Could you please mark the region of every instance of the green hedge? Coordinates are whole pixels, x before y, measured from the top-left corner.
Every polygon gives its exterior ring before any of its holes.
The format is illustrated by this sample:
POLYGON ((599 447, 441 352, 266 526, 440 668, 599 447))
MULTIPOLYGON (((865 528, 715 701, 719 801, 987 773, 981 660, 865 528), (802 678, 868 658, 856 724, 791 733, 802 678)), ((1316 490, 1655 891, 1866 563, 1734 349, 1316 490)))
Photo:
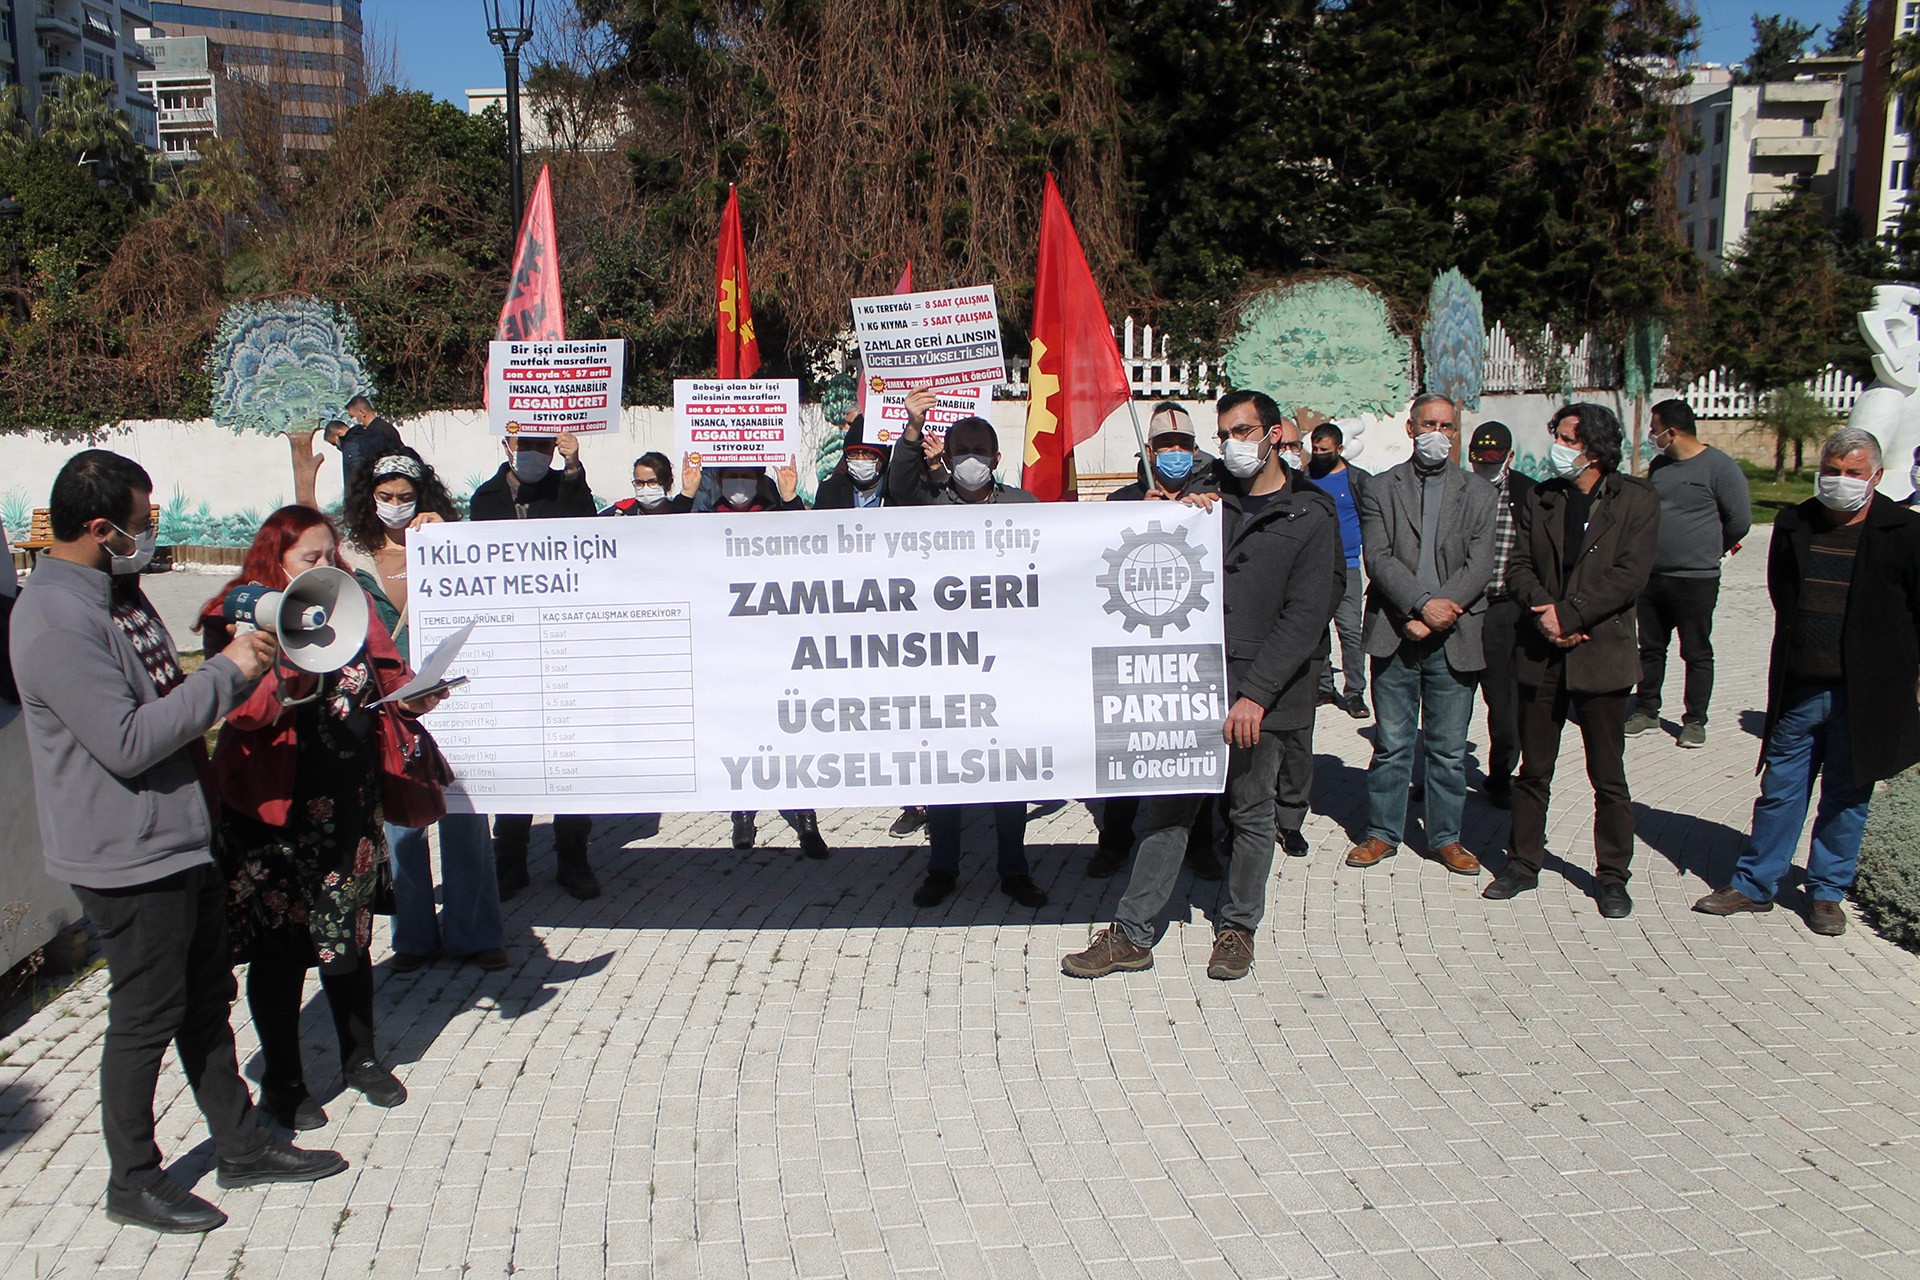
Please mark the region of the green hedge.
POLYGON ((1865 916, 1889 939, 1908 950, 1920 951, 1920 771, 1909 770, 1876 789, 1862 847, 1853 897, 1865 916))

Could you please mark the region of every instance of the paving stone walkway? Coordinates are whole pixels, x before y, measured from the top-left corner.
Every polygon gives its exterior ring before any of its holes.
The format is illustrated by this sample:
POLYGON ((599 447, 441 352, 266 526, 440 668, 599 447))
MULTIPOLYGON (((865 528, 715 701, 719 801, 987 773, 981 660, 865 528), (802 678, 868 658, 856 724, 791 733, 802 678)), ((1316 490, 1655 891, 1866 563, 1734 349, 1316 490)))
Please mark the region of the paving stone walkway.
MULTIPOLYGON (((178 1069, 163 1075, 161 1141, 174 1170, 233 1216, 207 1238, 163 1238, 106 1223, 95 1070, 105 1019, 105 974, 86 979, 0 1045, 0 1276, 521 1276, 1368 1277, 1916 1277, 1920 1266, 1920 964, 1857 923, 1839 940, 1813 938, 1793 911, 1722 921, 1687 910, 1730 866, 1748 818, 1764 672, 1764 536, 1734 561, 1719 611, 1720 681, 1709 748, 1683 753, 1666 735, 1628 747, 1640 825, 1632 919, 1603 922, 1588 895, 1590 797, 1570 732, 1550 829, 1557 854, 1538 892, 1504 905, 1482 902, 1475 884, 1406 853, 1367 873, 1343 867, 1344 830, 1363 813, 1364 726, 1323 711, 1312 857, 1280 861, 1252 979, 1227 985, 1204 978, 1215 886, 1182 881, 1154 970, 1089 983, 1061 977, 1058 960, 1106 920, 1125 882, 1084 877, 1093 824, 1079 804, 1036 815, 1029 843, 1051 906, 1031 913, 999 895, 984 830, 975 832, 958 894, 933 912, 911 907, 925 845, 887 837, 888 811, 823 813, 834 859, 799 861, 783 822, 764 814, 761 848, 735 855, 724 814, 605 821, 593 843, 608 894, 583 905, 552 888, 543 829, 536 829, 537 889, 510 904, 512 970, 494 976, 445 964, 379 981, 380 1033, 413 1098, 395 1111, 328 1096, 332 1124, 311 1136, 349 1156, 349 1173, 311 1186, 223 1192, 178 1069)), ((305 1034, 311 1081, 325 1095, 339 1087, 325 1011, 311 985, 305 1034)), ((1505 816, 1469 799, 1468 847, 1498 850, 1505 816)), ((246 1072, 258 1077, 257 1043, 241 1002, 234 1015, 246 1072)))

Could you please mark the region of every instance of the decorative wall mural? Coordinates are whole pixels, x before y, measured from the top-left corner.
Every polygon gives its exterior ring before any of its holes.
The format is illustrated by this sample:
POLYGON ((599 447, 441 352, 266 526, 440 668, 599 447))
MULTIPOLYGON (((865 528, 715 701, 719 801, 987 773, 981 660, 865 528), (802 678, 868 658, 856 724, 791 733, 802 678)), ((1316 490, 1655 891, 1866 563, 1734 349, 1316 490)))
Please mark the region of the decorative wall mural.
POLYGON ((1364 413, 1403 418, 1411 395, 1408 369, 1409 343, 1395 331, 1382 296, 1355 278, 1325 277, 1276 287, 1250 301, 1241 313, 1239 329, 1224 355, 1224 368, 1233 386, 1266 390, 1284 407, 1308 406, 1343 424, 1364 413))
POLYGON ((1422 329, 1421 342, 1425 364, 1424 381, 1427 392, 1444 395, 1466 409, 1479 410, 1488 344, 1480 292, 1455 268, 1450 268, 1436 277, 1430 289, 1427 317, 1422 329))
POLYGON ((212 379, 212 411, 215 422, 236 432, 287 435, 313 431, 329 420, 343 416, 346 403, 355 395, 370 392, 372 384, 359 351, 357 326, 344 309, 306 296, 235 303, 225 311, 204 366, 212 379))

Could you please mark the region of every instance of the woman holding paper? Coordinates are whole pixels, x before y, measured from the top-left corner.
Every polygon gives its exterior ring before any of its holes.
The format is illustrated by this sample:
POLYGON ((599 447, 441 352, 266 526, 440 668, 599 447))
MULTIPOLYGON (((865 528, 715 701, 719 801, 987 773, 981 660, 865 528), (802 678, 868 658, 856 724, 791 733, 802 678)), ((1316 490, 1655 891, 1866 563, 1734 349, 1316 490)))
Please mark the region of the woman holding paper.
MULTIPOLYGON (((391 970, 396 974, 413 973, 443 954, 470 962, 489 972, 508 966, 496 865, 485 815, 449 814, 438 823, 444 901, 436 915, 435 890, 426 828, 385 824, 384 833, 390 853, 394 894, 391 970)), ((407 541, 409 533, 428 524, 459 520, 457 506, 433 469, 409 449, 377 457, 348 487, 343 512, 349 535, 341 556, 372 599, 381 623, 390 630, 402 654, 407 647, 407 541)))
MULTIPOLYGON (((363 648, 337 670, 317 676, 280 665, 229 715, 213 757, 214 790, 221 806, 215 846, 229 884, 229 928, 236 961, 248 961, 247 996, 265 1060, 260 1103, 272 1117, 291 1128, 312 1129, 326 1123, 325 1113, 306 1090, 298 1025, 306 968, 318 965, 335 1023, 345 1081, 376 1105, 390 1108, 405 1100, 407 1091, 377 1058, 373 1037, 373 982, 369 952, 375 899, 387 860, 380 818, 380 720, 392 710, 373 705, 412 676, 371 607, 363 648)), ((258 532, 238 574, 203 608, 200 625, 206 644, 223 648, 234 633, 223 612, 228 590, 248 583, 284 591, 296 576, 320 565, 341 568, 333 523, 312 508, 290 506, 273 513, 258 532)), ((438 704, 440 694, 397 705, 402 714, 418 716, 438 704)))

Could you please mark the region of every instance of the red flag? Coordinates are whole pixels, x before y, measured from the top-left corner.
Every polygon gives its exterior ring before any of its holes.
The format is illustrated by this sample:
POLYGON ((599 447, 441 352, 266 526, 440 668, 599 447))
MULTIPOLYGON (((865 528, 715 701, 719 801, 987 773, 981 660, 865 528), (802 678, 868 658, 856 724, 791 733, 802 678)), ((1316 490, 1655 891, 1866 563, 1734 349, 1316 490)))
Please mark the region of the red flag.
POLYGON ((744 241, 735 190, 730 183, 728 199, 722 215, 716 269, 717 320, 717 375, 722 378, 751 378, 760 367, 761 360, 752 318, 744 241))
MULTIPOLYGON (((892 293, 896 295, 913 292, 912 277, 912 261, 909 257, 892 293)), ((862 415, 866 412, 868 389, 868 381, 862 367, 857 382, 857 391, 856 412, 862 415)))
POLYGON ((1051 173, 1045 187, 1035 287, 1029 374, 1030 393, 1022 487, 1042 501, 1075 500, 1072 449, 1095 436, 1107 415, 1130 398, 1130 386, 1095 282, 1051 173))
POLYGON ((507 298, 498 316, 497 339, 508 341, 564 340, 564 315, 557 258, 557 242, 548 167, 543 165, 519 232, 507 298))

